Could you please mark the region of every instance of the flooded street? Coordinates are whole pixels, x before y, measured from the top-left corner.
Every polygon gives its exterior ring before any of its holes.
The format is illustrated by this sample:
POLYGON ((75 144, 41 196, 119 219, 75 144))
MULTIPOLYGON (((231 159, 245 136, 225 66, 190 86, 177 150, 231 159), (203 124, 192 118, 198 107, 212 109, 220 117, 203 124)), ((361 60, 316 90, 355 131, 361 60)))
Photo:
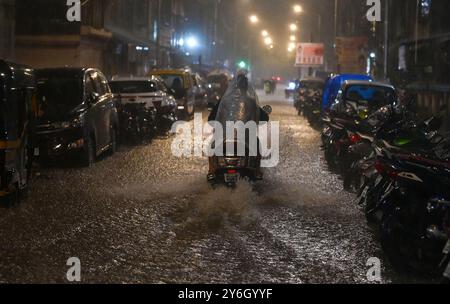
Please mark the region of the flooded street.
POLYGON ((392 271, 382 252, 374 234, 367 225, 363 213, 354 201, 354 196, 342 190, 342 180, 328 171, 320 150, 320 133, 312 129, 304 119, 298 116, 290 103, 278 97, 263 100, 274 108, 271 120, 281 121, 280 163, 277 167, 264 170, 264 181, 253 185, 241 182, 236 189, 219 188, 213 191, 206 181, 207 158, 177 158, 171 155, 171 144, 173 137, 156 139, 150 144, 137 147, 122 147, 116 155, 98 161, 92 168, 50 168, 40 169, 31 186, 29 198, 16 207, 0 210, 0 283, 66 283, 67 261, 70 257, 78 257, 81 262, 82 283, 367 283, 368 258, 375 257, 381 259, 383 283, 415 282, 415 278, 399 276, 392 271))

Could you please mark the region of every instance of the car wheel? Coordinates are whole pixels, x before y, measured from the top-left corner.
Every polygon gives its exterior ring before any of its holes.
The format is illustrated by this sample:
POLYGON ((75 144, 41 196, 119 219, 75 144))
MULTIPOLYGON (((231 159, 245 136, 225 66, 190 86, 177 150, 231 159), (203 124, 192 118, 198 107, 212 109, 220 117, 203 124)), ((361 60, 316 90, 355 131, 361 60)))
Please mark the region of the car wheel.
POLYGON ((96 149, 94 137, 92 136, 93 135, 89 136, 85 143, 85 146, 83 152, 83 165, 86 167, 91 167, 95 161, 96 155, 96 149))

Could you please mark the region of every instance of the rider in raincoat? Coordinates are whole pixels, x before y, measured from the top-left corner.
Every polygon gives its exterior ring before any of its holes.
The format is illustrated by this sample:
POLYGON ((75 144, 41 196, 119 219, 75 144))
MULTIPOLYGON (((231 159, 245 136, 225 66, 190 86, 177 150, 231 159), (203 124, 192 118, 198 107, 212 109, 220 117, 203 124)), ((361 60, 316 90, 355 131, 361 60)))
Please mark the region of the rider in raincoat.
MULTIPOLYGON (((225 94, 221 100, 211 112, 208 121, 216 121, 225 126, 227 122, 236 122, 240 121, 244 123, 253 121, 257 124, 261 122, 269 122, 269 115, 260 107, 258 97, 253 87, 250 85, 245 71, 240 71, 236 77, 232 79, 225 94)), ((215 180, 215 157, 209 157, 209 165, 208 180, 215 180)), ((256 174, 257 179, 262 179, 262 174, 259 168, 256 174)))

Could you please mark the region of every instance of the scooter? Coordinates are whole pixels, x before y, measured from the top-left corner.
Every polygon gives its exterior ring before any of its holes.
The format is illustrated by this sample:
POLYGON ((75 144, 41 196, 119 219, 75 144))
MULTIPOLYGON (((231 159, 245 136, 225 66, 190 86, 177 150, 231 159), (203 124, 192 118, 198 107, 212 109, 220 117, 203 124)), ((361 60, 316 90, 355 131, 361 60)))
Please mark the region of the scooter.
MULTIPOLYGON (((259 140, 257 141, 258 145, 257 151, 253 151, 249 144, 246 142, 241 142, 237 137, 231 140, 225 139, 220 147, 212 147, 217 151, 223 151, 223 156, 217 156, 213 157, 215 172, 215 178, 209 181, 212 185, 216 185, 222 183, 231 188, 235 187, 239 180, 243 179, 247 179, 251 181, 257 181, 262 179, 262 177, 259 173, 261 161, 261 157, 259 149, 259 140)), ((272 112, 272 108, 267 105, 263 107, 263 111, 270 115, 272 112)))

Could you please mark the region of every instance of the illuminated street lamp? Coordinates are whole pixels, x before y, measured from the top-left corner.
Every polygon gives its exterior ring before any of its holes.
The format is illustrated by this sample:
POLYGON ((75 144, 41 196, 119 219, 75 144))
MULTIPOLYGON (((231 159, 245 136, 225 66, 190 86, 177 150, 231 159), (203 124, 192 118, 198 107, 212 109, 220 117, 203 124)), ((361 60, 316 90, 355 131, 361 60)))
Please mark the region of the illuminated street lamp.
POLYGON ((249 18, 250 22, 253 24, 255 24, 259 22, 259 19, 257 15, 251 15, 249 18))
POLYGON ((194 49, 198 47, 199 45, 199 43, 196 37, 192 36, 190 37, 186 40, 187 47, 190 49, 194 49))
POLYGON ((271 37, 267 37, 264 39, 264 43, 269 46, 273 44, 273 39, 271 37))
POLYGON ((269 33, 267 32, 269 31, 263 30, 261 34, 263 37, 268 37, 269 33))
POLYGON ((290 25, 290 29, 293 33, 294 32, 298 30, 298 26, 294 23, 291 23, 290 25))
POLYGON ((290 37, 290 41, 295 42, 297 39, 295 35, 291 35, 290 37))
POLYGON ((288 45, 288 49, 289 48, 293 50, 296 48, 296 44, 294 42, 290 42, 288 45))
POLYGON ((302 6, 297 4, 296 6, 295 4, 293 8, 294 12, 294 13, 299 14, 303 12, 303 10, 302 6))

